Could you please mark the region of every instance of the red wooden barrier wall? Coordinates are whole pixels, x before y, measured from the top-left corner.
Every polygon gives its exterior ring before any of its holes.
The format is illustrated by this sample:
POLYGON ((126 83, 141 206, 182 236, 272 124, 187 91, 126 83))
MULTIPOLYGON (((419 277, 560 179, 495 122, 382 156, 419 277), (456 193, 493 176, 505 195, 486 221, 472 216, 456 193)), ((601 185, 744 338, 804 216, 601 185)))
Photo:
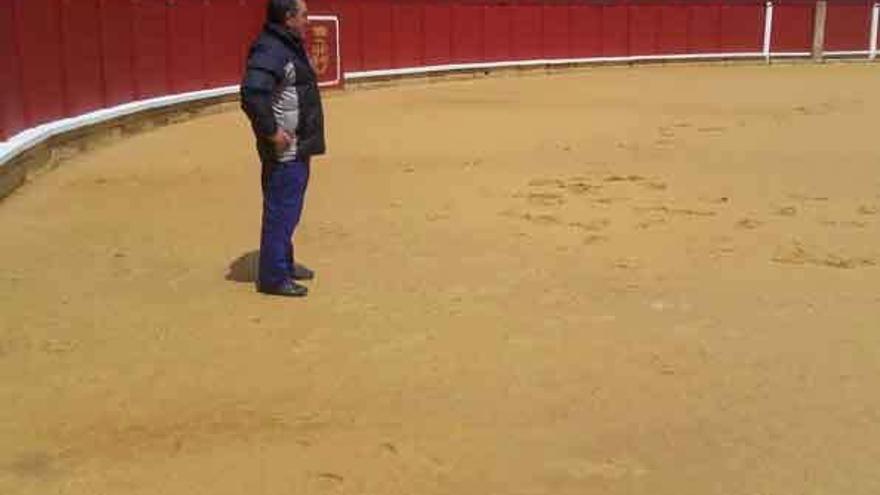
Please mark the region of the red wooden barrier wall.
MULTIPOLYGON (((647 0, 587 1, 565 0, 548 3, 531 0, 512 0, 505 2, 494 0, 424 0, 399 4, 390 0, 337 0, 313 3, 312 10, 339 14, 342 20, 343 65, 346 72, 465 63, 545 59, 712 53, 758 53, 763 47, 765 5, 761 0, 727 2, 732 0, 667 0, 663 3, 647 0)), ((776 17, 786 23, 787 11, 776 17)), ((790 11, 799 14, 799 6, 790 11)), ((783 42, 791 44, 790 35, 783 42)))
MULTIPOLYGON (((0 122, 0 140, 41 123, 139 99, 237 83, 248 43, 263 21, 265 0, 4 0, 0 2, 0 122)), ((356 72, 465 63, 693 54, 760 53, 763 47, 765 6, 763 0, 311 0, 311 13, 338 14, 341 24, 343 72, 356 72)), ((826 49, 830 51, 867 51, 872 0, 831 0, 828 9, 826 49)), ((775 0, 771 52, 810 52, 812 42, 813 0, 775 0)))
POLYGON ((361 22, 366 28, 364 32, 364 39, 361 46, 362 52, 363 68, 367 70, 374 69, 386 69, 392 67, 393 58, 391 4, 389 0, 361 0, 361 22))
POLYGON ((602 49, 602 13, 603 7, 599 5, 580 4, 572 6, 570 13, 571 21, 571 36, 572 58, 578 58, 594 57, 601 55, 602 49))
POLYGON ((567 58, 571 56, 570 35, 570 9, 568 5, 544 4, 542 15, 544 20, 541 27, 542 35, 542 56, 545 58, 567 58))
POLYGON ((65 115, 75 115, 85 113, 105 106, 102 83, 100 24, 98 0, 61 0, 61 28, 64 93, 66 97, 65 115))
POLYGON ((867 51, 870 32, 871 12, 871 3, 866 2, 849 2, 837 3, 829 2, 827 10, 826 41, 826 51, 867 51))
POLYGON ((24 120, 28 127, 65 117, 64 108, 65 104, 61 50, 60 11, 57 0, 13 0, 15 4, 15 34, 18 44, 24 120))
MULTIPOLYGON (((347 71, 357 71, 362 70, 363 64, 360 47, 363 45, 360 28, 362 24, 361 19, 361 11, 360 4, 352 2, 342 2, 333 10, 327 11, 337 13, 341 19, 341 38, 343 42, 341 46, 341 56, 343 63, 343 69, 347 71)), ((431 20, 426 18, 422 29, 427 29, 427 25, 431 20)), ((424 39, 421 45, 425 46, 424 39)))
POLYGON ((15 27, 14 3, 9 3, 7 8, 0 8, 0 67, 7 69, 0 71, 0 139, 13 135, 26 127, 24 116, 22 89, 20 83, 21 77, 19 60, 16 39, 14 35, 15 27))
POLYGON ((629 55, 629 30, 630 32, 629 8, 623 4, 603 5, 602 12, 601 32, 602 48, 601 55, 607 57, 617 57, 629 55))
POLYGON ((810 52, 812 48, 813 27, 814 19, 814 4, 802 2, 778 4, 774 8, 773 31, 771 38, 771 48, 772 52, 789 53, 799 53, 810 52))
POLYGON ((172 0, 174 8, 167 10, 167 34, 168 40, 167 51, 168 84, 172 93, 178 93, 203 89, 208 86, 205 74, 205 19, 207 8, 203 0, 172 0))
POLYGON ((474 63, 484 61, 484 9, 479 5, 455 4, 452 10, 453 14, 452 23, 453 29, 452 36, 453 44, 452 63, 474 63))
MULTIPOLYGON (((424 48, 424 65, 437 65, 447 63, 451 60, 452 48, 451 32, 452 18, 452 7, 447 2, 428 2, 424 8, 425 12, 424 16, 425 20, 423 44, 424 48)), ((346 23, 344 17, 341 22, 346 23)), ((345 44, 344 37, 341 43, 345 44)), ((343 60, 344 66, 347 61, 343 60)))
POLYGON ((484 57, 485 61, 493 62, 510 60, 512 55, 511 49, 512 33, 512 13, 511 9, 496 9, 488 5, 483 7, 484 12, 483 17, 484 23, 483 27, 484 35, 484 57))
POLYGON ((538 59, 542 57, 541 48, 541 33, 542 29, 541 14, 541 6, 537 4, 525 4, 512 7, 511 42, 511 58, 518 60, 538 59))
POLYGON ((720 12, 721 20, 721 51, 728 53, 736 53, 761 52, 763 45, 765 18, 765 6, 759 3, 753 4, 741 4, 723 5, 720 12))
POLYGON ((104 98, 108 106, 117 105, 135 100, 135 85, 133 71, 134 47, 134 38, 132 30, 134 20, 133 7, 130 2, 123 2, 116 0, 100 0, 100 34, 104 98))
POLYGON ((629 53, 635 55, 655 55, 660 53, 659 37, 662 27, 662 5, 640 5, 630 7, 629 18, 629 36, 628 43, 629 53))
POLYGON ((392 15, 392 45, 399 48, 394 52, 394 57, 392 61, 392 67, 409 67, 422 65, 424 40, 422 23, 423 17, 423 10, 418 6, 407 4, 402 4, 393 6, 392 15))
POLYGON ((167 17, 167 11, 165 7, 165 0, 133 0, 133 14, 134 60, 133 69, 136 97, 140 99, 169 94, 167 63, 168 44, 167 17))
POLYGON ((239 27, 241 23, 240 19, 247 17, 245 7, 237 0, 215 0, 205 7, 203 28, 204 56, 203 67, 206 86, 211 87, 219 87, 237 83, 240 77, 240 63, 243 57, 248 42, 244 30, 239 27))
POLYGON ((685 6, 679 5, 664 5, 661 9, 660 32, 657 38, 658 50, 660 53, 677 55, 688 53, 689 27, 689 11, 685 6))
POLYGON ((0 75, 0 141, 23 130, 46 122, 144 98, 234 84, 238 81, 249 41, 262 23, 265 0, 7 0, 0 3, 0 75))

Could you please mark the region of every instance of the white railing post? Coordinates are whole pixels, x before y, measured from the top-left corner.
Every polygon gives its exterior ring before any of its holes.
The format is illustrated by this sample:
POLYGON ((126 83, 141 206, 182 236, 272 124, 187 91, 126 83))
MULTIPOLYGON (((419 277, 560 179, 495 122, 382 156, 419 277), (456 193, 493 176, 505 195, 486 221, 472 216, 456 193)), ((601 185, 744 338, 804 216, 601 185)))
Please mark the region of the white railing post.
POLYGON ((764 57, 766 62, 769 63, 771 55, 771 46, 773 27, 773 5, 772 1, 768 0, 765 6, 765 22, 764 29, 763 52, 764 57))
POLYGON ((827 13, 827 0, 816 0, 815 4, 814 19, 813 41, 812 46, 812 56, 815 61, 822 61, 824 57, 825 34, 827 13))
POLYGON ((869 45, 869 56, 870 60, 876 59, 878 50, 878 22, 880 22, 880 3, 875 3, 873 6, 872 12, 871 31, 869 45))

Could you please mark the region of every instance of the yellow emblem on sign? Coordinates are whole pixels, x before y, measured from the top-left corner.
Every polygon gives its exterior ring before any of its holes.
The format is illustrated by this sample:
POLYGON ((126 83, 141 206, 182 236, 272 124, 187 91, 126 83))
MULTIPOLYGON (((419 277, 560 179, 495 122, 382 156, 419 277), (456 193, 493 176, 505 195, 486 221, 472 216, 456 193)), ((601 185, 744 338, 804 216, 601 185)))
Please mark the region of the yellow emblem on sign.
POLYGON ((310 51, 315 70, 319 76, 324 75, 330 67, 331 59, 329 36, 330 32, 327 26, 316 25, 311 28, 311 42, 310 51))

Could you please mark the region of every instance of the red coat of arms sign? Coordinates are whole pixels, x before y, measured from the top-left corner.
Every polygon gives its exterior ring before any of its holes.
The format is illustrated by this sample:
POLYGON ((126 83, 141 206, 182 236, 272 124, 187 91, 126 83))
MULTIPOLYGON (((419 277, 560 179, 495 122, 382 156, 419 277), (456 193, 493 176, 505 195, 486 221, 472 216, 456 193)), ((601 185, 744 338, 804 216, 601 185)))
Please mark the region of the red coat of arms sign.
POLYGON ((339 42, 339 21, 337 16, 314 15, 309 17, 309 24, 307 40, 310 59, 316 72, 320 86, 341 86, 342 78, 339 42))

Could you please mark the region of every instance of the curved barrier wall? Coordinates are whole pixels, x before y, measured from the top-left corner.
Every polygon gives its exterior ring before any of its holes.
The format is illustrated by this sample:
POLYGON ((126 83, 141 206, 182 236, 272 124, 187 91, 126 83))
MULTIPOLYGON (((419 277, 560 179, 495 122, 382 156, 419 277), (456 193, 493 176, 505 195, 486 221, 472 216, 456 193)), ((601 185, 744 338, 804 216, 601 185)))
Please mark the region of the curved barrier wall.
POLYGON ((263 2, 259 0, 6 0, 0 7, 0 66, 10 69, 0 76, 0 139, 8 138, 27 128, 100 109, 162 96, 236 84, 249 38, 261 24, 263 2))
MULTIPOLYGON (((311 12, 337 15, 340 20, 342 73, 349 79, 505 66, 700 58, 773 57, 807 57, 812 52, 815 0, 544 0, 311 0, 311 12)), ((120 115, 197 99, 234 93, 249 40, 260 27, 266 0, 7 0, 0 5, 0 65, 7 70, 0 71, 0 166, 16 152, 52 135, 120 115)), ((825 55, 876 57, 878 6, 873 0, 828 0, 825 34, 825 55)))
MULTIPOLYGON (((418 0, 408 2, 389 0, 339 0, 322 2, 321 6, 339 14, 342 20, 342 61, 347 78, 352 78, 464 68, 513 65, 666 59, 758 57, 808 57, 812 52, 815 0, 775 0, 771 2, 756 0, 545 0, 476 1, 418 0)), ((872 0, 828 0, 825 45, 825 56, 868 56, 877 51, 876 2, 872 0)))

